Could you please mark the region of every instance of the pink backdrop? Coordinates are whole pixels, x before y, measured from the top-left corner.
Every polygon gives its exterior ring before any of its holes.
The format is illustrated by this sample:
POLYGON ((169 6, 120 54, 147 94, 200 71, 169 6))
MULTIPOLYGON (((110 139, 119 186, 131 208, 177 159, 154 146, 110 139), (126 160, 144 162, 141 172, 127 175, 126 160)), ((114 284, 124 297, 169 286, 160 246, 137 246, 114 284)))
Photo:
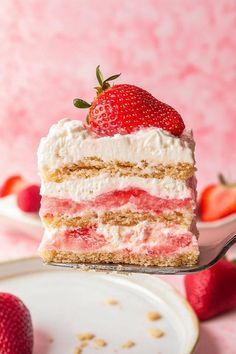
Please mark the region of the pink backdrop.
MULTIPOLYGON (((231 0, 0 0, 0 182, 10 174, 21 173, 32 180, 37 179, 36 150, 40 137, 46 134, 50 125, 63 117, 83 119, 85 112, 73 108, 72 100, 76 97, 83 97, 88 100, 92 99, 95 82, 94 69, 99 63, 106 75, 123 72, 120 82, 136 84, 152 92, 154 96, 172 105, 182 114, 187 126, 193 128, 197 144, 198 175, 200 188, 205 184, 214 181, 218 171, 224 171, 236 179, 236 35, 236 0, 231 0)), ((235 311, 201 324, 201 333, 198 354, 235 354, 235 311)), ((17 234, 7 235, 3 233, 0 238, 0 260, 34 254, 39 241, 17 234)), ((175 286, 183 290, 182 277, 167 277, 175 286)))
POLYGON ((228 0, 172 0, 49 0, 1 0, 0 13, 0 56, 1 60, 0 77, 1 82, 0 99, 0 127, 1 131, 0 152, 0 180, 4 179, 8 174, 20 172, 33 179, 36 179, 36 150, 40 137, 45 134, 52 123, 63 117, 83 118, 85 112, 75 109, 72 104, 72 98, 79 96, 88 100, 92 99, 95 80, 94 69, 99 63, 106 74, 123 73, 119 82, 136 84, 152 92, 154 96, 172 105, 182 114, 187 126, 193 128, 197 144, 198 175, 200 186, 214 180, 217 172, 222 170, 236 178, 235 164, 236 156, 236 26, 236 2, 228 0))

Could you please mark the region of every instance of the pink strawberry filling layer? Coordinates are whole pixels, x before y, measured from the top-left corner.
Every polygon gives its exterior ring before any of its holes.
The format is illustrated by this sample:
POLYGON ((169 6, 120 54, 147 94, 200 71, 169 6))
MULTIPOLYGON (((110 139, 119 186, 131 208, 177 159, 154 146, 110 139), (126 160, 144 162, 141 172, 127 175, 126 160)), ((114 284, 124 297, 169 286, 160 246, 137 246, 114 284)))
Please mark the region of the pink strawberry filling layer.
POLYGON ((160 213, 166 210, 173 211, 180 208, 193 208, 195 204, 194 200, 192 198, 180 199, 165 199, 153 196, 141 189, 131 188, 133 189, 121 190, 117 190, 99 195, 94 200, 82 201, 78 203, 68 199, 60 199, 52 197, 42 196, 40 215, 43 216, 49 214, 53 215, 60 214, 72 215, 80 212, 96 210, 103 211, 121 208, 126 206, 129 209, 140 211, 151 211, 156 213, 160 213))
POLYGON ((155 226, 147 226, 144 231, 142 229, 143 234, 141 238, 137 237, 137 232, 134 228, 130 227, 128 231, 124 233, 120 232, 118 239, 115 239, 99 232, 97 225, 89 228, 79 228, 75 230, 58 231, 54 233, 50 237, 46 237, 41 244, 41 248, 53 250, 53 249, 65 251, 85 253, 88 252, 110 252, 133 253, 144 254, 152 256, 175 254, 187 249, 197 247, 197 242, 196 237, 190 232, 184 232, 176 234, 173 230, 165 234, 158 232, 155 226))

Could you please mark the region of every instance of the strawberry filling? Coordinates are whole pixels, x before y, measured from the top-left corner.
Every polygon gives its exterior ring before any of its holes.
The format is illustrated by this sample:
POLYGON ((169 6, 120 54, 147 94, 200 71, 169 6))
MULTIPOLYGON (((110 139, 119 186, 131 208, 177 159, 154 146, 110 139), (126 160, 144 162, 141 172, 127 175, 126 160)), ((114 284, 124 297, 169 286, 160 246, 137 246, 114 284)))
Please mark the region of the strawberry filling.
POLYGON ((101 248, 107 243, 104 236, 99 234, 96 232, 96 228, 92 227, 90 228, 81 228, 74 230, 69 230, 65 231, 64 235, 62 235, 63 246, 68 247, 75 246, 79 249, 84 251, 86 250, 90 251, 95 250, 101 248))
POLYGON ((65 251, 78 252, 92 252, 96 251, 130 253, 147 254, 151 256, 154 256, 166 254, 172 254, 193 244, 195 239, 193 235, 189 232, 178 234, 179 235, 170 233, 166 235, 162 234, 155 234, 155 229, 149 229, 148 226, 144 237, 141 241, 137 236, 133 228, 130 228, 129 232, 125 235, 120 234, 118 238, 115 242, 112 238, 97 232, 97 226, 93 226, 86 228, 80 228, 73 230, 59 231, 52 237, 51 241, 47 241, 46 247, 53 249, 57 249, 65 251))
POLYGON ((53 215, 58 214, 67 214, 71 215, 88 210, 98 210, 105 211, 123 207, 128 204, 130 209, 131 205, 133 210, 142 211, 151 211, 157 213, 157 214, 167 210, 173 211, 179 208, 193 208, 193 201, 191 198, 179 199, 166 199, 153 196, 143 190, 135 188, 130 189, 122 190, 117 190, 99 195, 99 196, 92 200, 77 202, 67 199, 61 199, 43 196, 41 203, 41 208, 40 212, 41 216, 49 214, 53 215))

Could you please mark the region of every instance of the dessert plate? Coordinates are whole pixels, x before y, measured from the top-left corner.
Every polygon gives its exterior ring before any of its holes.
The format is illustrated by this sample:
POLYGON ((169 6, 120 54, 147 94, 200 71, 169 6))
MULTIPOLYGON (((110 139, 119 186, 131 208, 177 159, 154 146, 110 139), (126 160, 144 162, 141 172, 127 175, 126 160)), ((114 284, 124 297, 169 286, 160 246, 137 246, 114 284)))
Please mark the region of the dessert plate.
MULTIPOLYGON (((213 240, 217 238, 218 239, 222 238, 222 235, 226 235, 233 234, 236 230, 236 213, 227 216, 221 219, 214 221, 206 222, 198 221, 197 226, 200 232, 201 237, 206 240, 213 240)), ((236 254, 236 245, 234 245, 227 254, 228 254, 231 259, 235 258, 236 254)))
MULTIPOLYGON (((78 334, 89 332, 106 342, 107 346, 99 348, 102 354, 120 353, 127 353, 127 349, 121 348, 128 340, 132 341, 136 344, 128 350, 130 354, 145 354, 149 353, 162 354, 189 354, 193 352, 199 337, 199 327, 197 318, 190 306, 169 284, 157 278, 144 275, 134 275, 129 276, 89 272, 80 272, 69 269, 60 269, 44 266, 39 258, 32 258, 12 262, 2 263, 0 267, 0 290, 15 294, 23 300, 31 312, 34 326, 35 338, 34 354, 55 354, 74 353, 75 348, 79 345, 78 334), (161 319, 151 322, 146 316, 149 311, 158 311, 161 315, 161 319), (165 335, 159 338, 152 337, 149 333, 150 329, 161 329, 165 335), (112 305, 107 302, 112 298, 118 302, 112 305)), ((91 340, 87 347, 83 348, 82 354, 94 354, 99 352, 93 346, 93 340, 91 340)))
POLYGON ((39 216, 35 213, 24 213, 17 207, 16 203, 16 199, 15 195, 11 195, 0 199, 0 231, 8 233, 19 233, 27 236, 33 238, 40 239, 43 233, 43 228, 39 216))

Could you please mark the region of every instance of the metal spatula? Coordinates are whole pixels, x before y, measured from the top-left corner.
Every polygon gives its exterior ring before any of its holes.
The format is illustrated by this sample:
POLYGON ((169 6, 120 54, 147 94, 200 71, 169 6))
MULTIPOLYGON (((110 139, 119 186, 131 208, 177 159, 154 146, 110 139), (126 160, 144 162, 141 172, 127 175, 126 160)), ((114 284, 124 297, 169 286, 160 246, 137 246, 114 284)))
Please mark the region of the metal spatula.
POLYGON ((186 274, 201 271, 210 267, 223 257, 228 250, 236 241, 236 232, 229 235, 224 236, 220 239, 215 240, 211 240, 203 239, 200 235, 199 239, 200 257, 199 263, 197 265, 186 267, 158 267, 152 266, 148 267, 135 265, 119 264, 97 264, 81 263, 77 264, 73 263, 59 263, 53 262, 45 263, 54 266, 73 268, 83 270, 90 270, 110 272, 129 273, 161 274, 186 274))

